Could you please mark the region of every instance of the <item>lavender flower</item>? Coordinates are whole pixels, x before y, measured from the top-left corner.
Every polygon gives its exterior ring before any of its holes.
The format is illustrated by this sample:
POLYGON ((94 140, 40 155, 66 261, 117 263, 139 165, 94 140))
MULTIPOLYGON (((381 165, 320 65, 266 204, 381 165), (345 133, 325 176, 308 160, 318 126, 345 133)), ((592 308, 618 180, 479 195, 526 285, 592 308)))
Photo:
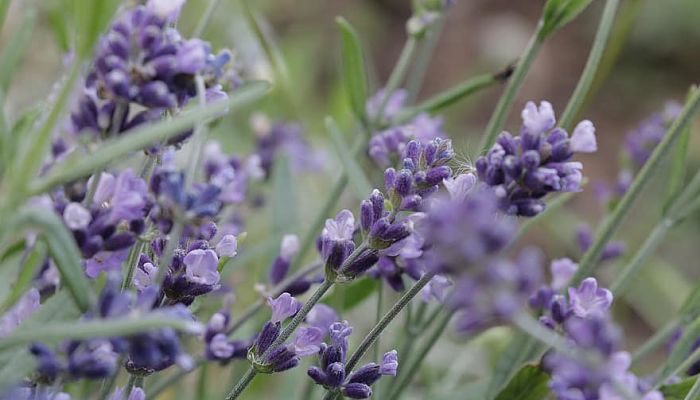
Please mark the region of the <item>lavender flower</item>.
POLYGON ((370 363, 358 368, 351 373, 347 371, 345 366, 348 347, 348 336, 352 333, 352 329, 345 320, 344 322, 334 322, 330 327, 330 344, 322 343, 318 352, 319 366, 311 366, 307 371, 310 378, 317 384, 329 390, 342 393, 344 397, 355 399, 363 399, 371 397, 372 393, 371 386, 384 375, 395 376, 398 368, 398 356, 395 350, 385 353, 380 364, 370 363))
POLYGON ((338 321, 338 316, 334 309, 331 307, 322 303, 318 303, 310 310, 306 317, 306 322, 310 325, 316 327, 320 329, 326 334, 332 324, 338 321))
POLYGON ((595 129, 590 121, 583 121, 579 123, 570 139, 565 131, 560 128, 554 129, 556 121, 551 104, 543 100, 539 108, 532 102, 528 102, 522 113, 523 124, 520 136, 514 137, 508 132, 501 133, 496 142, 486 155, 477 159, 476 168, 480 179, 496 190, 501 208, 509 214, 524 216, 533 216, 544 210, 545 204, 541 199, 551 192, 576 192, 581 190, 582 172, 582 163, 570 161, 575 152, 591 152, 596 150, 595 129))
POLYGON ((578 288, 569 288, 568 291, 571 308, 574 314, 579 317, 584 318, 592 314, 601 313, 605 313, 609 308, 612 303, 613 297, 611 292, 604 288, 599 288, 594 277, 583 280, 578 288))
POLYGON ((110 400, 145 400, 146 398, 145 393, 142 388, 137 387, 133 387, 130 392, 126 398, 125 397, 127 393, 124 393, 124 388, 117 388, 109 399, 110 400))
POLYGON ((226 257, 231 258, 237 255, 238 244, 236 236, 230 234, 223 236, 216 246, 216 252, 219 257, 226 257))
POLYGON ((246 359, 247 351, 251 344, 247 341, 233 340, 229 339, 226 333, 230 322, 230 317, 229 313, 225 311, 214 313, 208 323, 204 334, 205 348, 205 357, 209 360, 214 360, 225 363, 233 359, 246 359))

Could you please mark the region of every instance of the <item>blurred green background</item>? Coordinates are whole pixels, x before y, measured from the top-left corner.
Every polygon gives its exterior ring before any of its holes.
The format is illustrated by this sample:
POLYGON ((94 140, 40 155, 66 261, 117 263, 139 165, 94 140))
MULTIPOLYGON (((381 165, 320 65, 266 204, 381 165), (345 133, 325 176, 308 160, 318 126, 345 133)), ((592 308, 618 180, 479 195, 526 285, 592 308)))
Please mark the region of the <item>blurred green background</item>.
MULTIPOLYGON (((204 36, 217 47, 232 47, 246 77, 275 81, 276 89, 266 100, 226 118, 211 134, 231 152, 245 154, 254 142, 248 119, 255 112, 264 112, 272 119, 301 121, 312 146, 327 153, 325 169, 304 175, 288 174, 253 188, 257 194, 287 193, 284 198, 268 196, 268 207, 248 211, 247 238, 228 278, 239 294, 233 317, 255 299, 254 283, 263 279, 283 233, 304 234, 329 185, 341 168, 322 123, 326 115, 332 115, 342 123, 348 142, 355 133, 339 82, 339 36, 333 18, 341 14, 355 26, 364 45, 375 90, 387 79, 405 40, 405 23, 411 14, 410 0, 249 0, 249 5, 260 19, 270 44, 278 49, 287 78, 282 81, 242 12, 239 0, 222 0, 204 36)), ((700 76, 700 3, 696 0, 623 0, 606 65, 581 117, 592 120, 598 129, 599 152, 583 157, 585 172, 591 182, 616 179, 623 136, 649 113, 662 109, 667 100, 683 101, 688 89, 700 76)), ((419 97, 424 98, 476 74, 498 71, 516 60, 537 23, 544 0, 458 0, 449 12, 433 53, 419 97)), ((672 316, 700 275, 695 247, 700 239, 698 217, 673 231, 616 307, 628 337, 627 348, 632 348, 672 316)), ((36 25, 8 94, 8 116, 46 99, 64 71, 63 62, 70 40, 70 21, 60 0, 14 1, 0 39, 0 45, 6 46, 23 24, 30 5, 38 7, 36 25)), ((560 113, 573 90, 586 59, 604 2, 596 0, 582 16, 549 39, 535 63, 508 121, 509 130, 518 131, 520 109, 526 100, 548 99, 560 113)), ((487 380, 499 349, 506 343, 510 331, 496 328, 466 346, 450 334, 428 359, 414 391, 405 393, 405 398, 480 398, 465 396, 466 384, 475 390, 487 380)), ((549 258, 578 257, 573 231, 581 220, 595 226, 603 214, 590 186, 564 209, 552 214, 545 222, 531 231, 525 241, 543 246, 549 258)), ((471 156, 502 89, 496 86, 453 106, 445 113, 447 129, 460 156, 471 156)), ((663 170, 647 188, 619 235, 633 251, 647 235, 660 212, 659 193, 665 186, 663 170)), ((296 398, 306 380, 304 367, 279 376, 261 377, 243 398, 296 398)), ((242 372, 245 363, 232 367, 209 367, 210 398, 217 398, 233 384, 233 375, 242 372)), ((374 321, 374 301, 372 297, 342 316, 354 324, 357 342, 374 321)), ((178 27, 186 37, 194 28, 208 1, 188 0, 178 27)), ((697 125, 690 146, 689 165, 693 172, 700 166, 700 143, 697 125)), ((195 379, 191 376, 163 398, 190 398, 195 379)), ((402 324, 399 320, 381 337, 381 348, 388 351, 402 324)), ((357 208, 358 198, 348 189, 338 207, 357 208)), ((624 260, 600 269, 604 281, 612 278, 624 260)), ((368 168, 368 175, 379 181, 382 172, 368 168)), ((643 367, 646 373, 654 369, 653 360, 643 367)), ((385 304, 395 298, 385 290, 385 304)), ((254 332, 256 325, 251 323, 244 335, 254 332)))

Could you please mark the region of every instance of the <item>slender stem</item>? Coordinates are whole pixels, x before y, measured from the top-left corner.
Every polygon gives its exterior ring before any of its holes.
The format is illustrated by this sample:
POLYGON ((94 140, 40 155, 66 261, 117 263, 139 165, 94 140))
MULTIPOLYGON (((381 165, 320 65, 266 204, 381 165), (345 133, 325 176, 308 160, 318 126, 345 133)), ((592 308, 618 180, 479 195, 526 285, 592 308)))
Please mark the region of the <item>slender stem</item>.
MULTIPOLYGON (((185 187, 188 187, 194 183, 196 179, 203 150, 208 134, 208 130, 205 122, 201 120, 195 127, 192 140, 193 142, 193 147, 185 179, 185 187)), ((202 108, 206 107, 206 90, 204 81, 201 75, 197 75, 195 78, 199 102, 202 108)))
POLYGON ((122 393, 123 400, 127 400, 129 396, 137 382, 138 376, 131 374, 133 375, 130 375, 126 386, 125 387, 123 392, 122 393))
POLYGON ((442 312, 436 327, 431 335, 427 338, 425 342, 417 351, 406 366, 400 368, 398 380, 393 386, 393 389, 387 397, 387 400, 394 400, 398 399, 402 392, 411 382, 423 363, 424 360, 447 328, 454 312, 448 311, 442 312))
POLYGON ((303 387, 299 395, 298 400, 307 400, 311 399, 314 391, 316 387, 315 382, 310 379, 305 379, 305 382, 303 387))
POLYGON ((673 334, 681 324, 680 319, 673 319, 667 323, 664 327, 654 333, 654 335, 632 354, 631 363, 634 365, 657 348, 665 343, 673 334))
POLYGON ((700 348, 696 348, 677 368, 675 368, 671 374, 667 376, 663 376, 664 379, 657 379, 657 381, 653 388, 653 389, 657 389, 664 383, 666 379, 670 377, 679 375, 688 369, 700 359, 700 348))
POLYGON ((433 27, 428 33, 427 40, 423 41, 416 58, 416 61, 407 78, 406 88, 408 93, 407 103, 412 103, 418 95, 422 87, 423 82, 430 65, 434 51, 441 36, 445 23, 445 17, 442 13, 434 24, 433 27))
POLYGON ((121 287, 121 291, 125 291, 131 284, 133 277, 134 272, 137 265, 140 254, 143 250, 145 244, 143 241, 139 240, 130 250, 126 263, 126 273, 123 281, 121 287))
POLYGON ((398 60, 390 76, 384 89, 384 97, 374 121, 372 121, 375 126, 382 122, 386 108, 391 96, 400 86, 407 72, 416 49, 417 39, 411 35, 405 43, 398 60))
POLYGON ((533 62, 541 47, 543 40, 540 34, 542 24, 540 23, 537 30, 531 38, 506 87, 487 125, 480 147, 480 151, 485 151, 493 144, 498 134, 503 127, 509 112, 515 100, 516 96, 524 81, 524 79, 531 67, 533 62))
MULTIPOLYGON (((119 374, 118 371, 111 377, 103 380, 103 385, 99 394, 98 397, 99 400, 106 400, 113 389, 116 383, 117 378, 119 374)), ((118 365, 122 365, 123 359, 120 359, 118 365)))
POLYGON ((607 0, 590 53, 583 71, 580 77, 577 85, 560 119, 559 125, 566 130, 571 129, 574 121, 592 85, 595 76, 597 72, 615 21, 615 17, 619 4, 619 0, 607 0))
POLYGON ((604 248, 622 222, 634 203, 639 197, 641 191, 658 167, 661 161, 672 147, 675 141, 690 121, 700 106, 700 90, 695 90, 682 112, 642 168, 631 185, 614 210, 597 231, 594 242, 582 258, 578 269, 571 282, 574 286, 592 273, 604 248))
POLYGON ((202 36, 212 17, 214 12, 219 4, 220 0, 210 0, 195 29, 193 32, 192 37, 197 38, 202 37, 202 36))
POLYGON ((233 400, 239 397, 245 389, 253 380, 257 373, 253 367, 251 366, 241 378, 231 392, 226 396, 225 400, 233 400))
MULTIPOLYGON (((376 310, 375 325, 379 324, 382 316, 383 302, 383 283, 380 279, 378 290, 377 288, 377 297, 376 310)), ((375 342, 373 347, 373 355, 375 360, 379 358, 380 342, 380 338, 378 337, 375 342)))
POLYGON ((696 380, 690 390, 687 394, 684 399, 687 400, 696 400, 700 399, 700 379, 696 379, 696 380))
POLYGON ((614 295, 619 296, 623 292, 633 276, 637 274, 649 256, 653 253, 663 240, 672 226, 674 225, 674 221, 664 217, 656 226, 641 246, 634 255, 632 259, 628 262, 612 284, 610 288, 614 295))
POLYGON ((204 363, 201 369, 198 377, 197 390, 197 394, 196 399, 207 399, 207 387, 208 365, 204 363))

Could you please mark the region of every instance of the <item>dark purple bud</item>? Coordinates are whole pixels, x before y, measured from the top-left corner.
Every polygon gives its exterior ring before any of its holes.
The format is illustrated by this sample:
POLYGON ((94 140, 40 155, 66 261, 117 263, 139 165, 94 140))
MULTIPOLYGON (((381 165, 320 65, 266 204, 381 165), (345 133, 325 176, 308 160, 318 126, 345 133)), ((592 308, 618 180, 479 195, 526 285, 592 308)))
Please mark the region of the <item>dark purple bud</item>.
POLYGON ((450 177, 453 171, 447 166, 443 165, 438 167, 433 168, 427 171, 426 178, 426 183, 431 186, 440 184, 444 180, 450 177))
POLYGON ((591 245, 593 241, 593 235, 589 226, 585 224, 580 224, 576 231, 576 240, 579 248, 581 252, 586 252, 591 245))
POLYGON ((604 249, 601 255, 601 261, 608 261, 613 260, 623 255, 626 249, 625 243, 618 241, 613 241, 608 244, 604 249))
POLYGON ((110 251, 114 251, 124 249, 132 246, 136 240, 132 233, 125 232, 114 235, 105 241, 103 246, 104 250, 110 251))
POLYGON ((148 107, 165 108, 170 108, 176 106, 176 101, 174 95, 170 93, 167 85, 161 81, 152 81, 140 87, 138 100, 144 105, 148 107))
POLYGON ((551 304, 552 298, 556 293, 551 287, 547 286, 543 286, 530 296, 529 303, 530 307, 536 310, 541 310, 548 307, 551 304))
POLYGON ((376 250, 367 249, 358 256, 347 266, 343 272, 343 274, 350 277, 354 277, 366 271, 374 265, 378 260, 378 255, 376 250))
POLYGON ((522 171, 522 165, 516 156, 512 155, 507 155, 504 159, 502 166, 504 171, 511 179, 516 180, 520 179, 522 171))
POLYGON ((286 346, 282 345, 274 349, 270 353, 266 358, 267 363, 271 364, 273 372, 282 372, 290 369, 295 367, 300 363, 300 359, 294 352, 289 350, 286 346))
POLYGON ((360 207, 360 225, 363 231, 366 232, 370 229, 374 221, 374 214, 372 202, 368 200, 362 200, 360 207))
POLYGON ((426 163, 428 165, 432 165, 435 161, 438 149, 438 147, 436 143, 432 141, 426 145, 424 149, 423 155, 426 163))
POLYGON ((396 182, 397 176, 396 170, 393 168, 389 168, 385 170, 384 177, 385 190, 389 191, 394 188, 396 182))
POLYGON ((418 211, 422 203, 422 197, 417 194, 413 194, 415 195, 410 195, 403 198, 401 204, 401 210, 418 211))
POLYGON ((288 286, 283 290, 288 293, 292 296, 298 296, 306 292, 310 289, 311 285, 314 281, 307 279, 300 279, 288 285, 288 286))
POLYGON ((556 295, 551 299, 550 308, 550 312, 553 320, 560 324, 564 322, 568 317, 571 313, 568 303, 565 297, 561 295, 556 295))
POLYGON ((349 378, 348 383, 361 383, 369 386, 373 385, 376 381, 380 379, 382 375, 380 373, 380 365, 374 363, 370 363, 365 365, 353 372, 349 378))
POLYGON ((327 385, 327 375, 319 368, 315 366, 310 366, 307 371, 307 374, 316 384, 321 385, 327 385))
POLYGON ((346 259, 354 250, 355 246, 352 241, 332 241, 330 244, 330 251, 328 252, 328 256, 325 261, 327 267, 337 270, 343 263, 346 259))
POLYGON ((488 168, 488 163, 487 159, 483 156, 480 156, 476 161, 475 165, 477 172, 478 175, 481 180, 486 180, 486 176, 488 168))
POLYGON ((551 151, 551 155, 549 161, 554 162, 562 162, 566 161, 574 155, 570 148, 570 144, 569 140, 563 140, 552 145, 551 151))
POLYGON ((276 257, 271 266, 268 275, 270 284, 275 285, 279 284, 284 278, 287 274, 290 266, 290 262, 279 256, 276 257))
POLYGON ((105 83, 107 87, 115 96, 120 97, 124 99, 130 99, 130 87, 128 75, 125 71, 121 70, 111 70, 105 77, 105 83))
POLYGON ((524 168, 530 170, 534 170, 540 166, 541 161, 539 152, 534 150, 529 150, 524 152, 521 158, 522 164, 524 168))
POLYGON ((407 169, 411 171, 415 171, 416 169, 416 165, 413 160, 409 158, 405 158, 403 161, 403 169, 407 169))
POLYGON ((413 179, 413 175, 410 170, 403 169, 397 174, 394 189, 399 196, 405 196, 409 194, 411 190, 413 179))
POLYGON ((411 159, 413 161, 414 165, 418 165, 419 158, 421 150, 421 147, 418 141, 414 140, 410 140, 406 145, 405 150, 405 158, 411 159))
POLYGON ((255 348, 256 354, 260 355, 264 353, 269 347, 278 337, 280 332, 280 324, 268 321, 263 327, 257 338, 255 342, 255 348))
POLYGON ((505 150, 506 154, 512 155, 517 153, 517 149, 518 145, 511 134, 505 131, 498 135, 496 142, 505 150))
POLYGON ((339 387, 344 382, 345 378, 345 368, 343 364, 339 362, 336 362, 329 365, 326 370, 327 378, 327 384, 332 387, 339 387))
POLYGON ((372 391, 370 387, 364 384, 360 383, 349 383, 342 388, 342 392, 344 396, 353 399, 366 399, 372 397, 372 391))

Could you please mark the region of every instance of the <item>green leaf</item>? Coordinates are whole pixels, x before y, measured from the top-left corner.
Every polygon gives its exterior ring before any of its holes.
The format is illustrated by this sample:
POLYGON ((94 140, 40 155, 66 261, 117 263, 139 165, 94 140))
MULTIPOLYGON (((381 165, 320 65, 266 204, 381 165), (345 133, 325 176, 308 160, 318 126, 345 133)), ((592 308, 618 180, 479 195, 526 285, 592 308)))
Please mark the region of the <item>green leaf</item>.
POLYGON ((40 240, 36 243, 24 262, 20 269, 19 275, 9 295, 0 308, 0 310, 5 310, 12 306, 25 292, 31 281, 34 277, 38 269, 46 259, 47 253, 47 247, 44 242, 40 240))
POLYGON ((120 2, 119 0, 106 0, 94 1, 74 0, 73 9, 75 17, 76 41, 76 54, 79 60, 85 59, 92 51, 101 33, 105 30, 120 2))
POLYGON ((696 319, 694 322, 683 329, 683 334, 674 346, 669 356, 663 364, 656 380, 658 382, 664 382, 673 375, 683 371, 677 371, 688 358, 693 351, 697 338, 700 337, 700 319, 696 319))
POLYGON ((278 241, 281 237, 284 234, 293 232, 298 226, 298 198, 297 191, 298 185, 296 184, 292 175, 288 156, 281 156, 275 162, 273 173, 272 192, 272 221, 271 228, 273 233, 279 236, 278 241))
POLYGON ((327 117, 325 122, 327 130, 335 146, 339 158, 343 167, 349 178, 350 183, 355 191, 358 198, 362 199, 369 195, 372 191, 373 187, 361 167, 354 158, 349 146, 343 138, 341 133, 336 123, 331 117, 327 117))
POLYGON ((498 359, 487 393, 486 399, 494 399, 504 385, 514 377, 520 367, 534 356, 543 347, 536 339, 520 331, 516 331, 510 343, 498 359))
POLYGON ((548 0, 545 6, 543 16, 542 26, 540 30, 540 37, 543 38, 572 21, 589 6, 592 0, 548 0))
POLYGON ((346 92, 350 106, 357 118, 363 121, 366 120, 365 109, 368 90, 367 77, 362 48, 357 34, 354 28, 343 17, 336 17, 336 23, 341 31, 342 53, 342 76, 346 92))
POLYGON ((143 315, 105 320, 101 319, 79 322, 72 321, 68 322, 59 322, 42 324, 41 329, 29 328, 22 326, 8 336, 0 338, 0 352, 11 348, 26 345, 38 341, 48 343, 56 343, 66 339, 80 339, 103 338, 117 336, 129 336, 155 329, 170 328, 189 333, 195 333, 201 331, 201 326, 197 323, 180 318, 156 313, 149 315, 143 315))
POLYGON ((76 179, 90 175, 95 171, 103 168, 113 161, 126 156, 131 152, 145 148, 155 143, 174 137, 191 128, 200 121, 218 116, 230 109, 235 109, 258 99, 268 91, 270 85, 265 82, 251 82, 240 88, 224 101, 220 101, 210 104, 203 108, 197 107, 181 114, 174 118, 145 126, 135 129, 128 134, 106 142, 98 149, 89 155, 74 155, 52 169, 48 175, 35 181, 30 184, 30 194, 37 194, 42 193, 58 185, 76 180, 76 179))
POLYGON ((697 378, 696 377, 692 378, 686 379, 678 383, 669 385, 663 385, 659 389, 664 396, 664 400, 684 400, 686 396, 696 382, 697 378))
MULTIPOLYGON (((63 321, 78 318, 80 314, 69 294, 64 291, 60 291, 55 295, 44 302, 36 312, 24 321, 20 326, 21 329, 30 329, 41 330, 44 324, 54 321, 63 321)), ((34 357, 25 348, 0 353, 0 393, 4 393, 8 388, 14 386, 23 378, 28 375, 35 369, 36 365, 34 357)))
POLYGON ((379 284, 379 280, 368 277, 364 277, 356 280, 346 285, 337 285, 332 295, 328 297, 327 303, 338 310, 343 311, 348 311, 359 305, 377 291, 379 284))
POLYGON ((49 210, 36 207, 32 209, 22 209, 10 224, 11 231, 29 228, 39 230, 49 248, 49 252, 61 275, 62 281, 71 294, 78 308, 84 312, 89 310, 94 301, 95 297, 91 283, 84 273, 80 254, 71 234, 57 214, 49 210))
POLYGON ((484 74, 469 79, 457 85, 438 94, 415 106, 402 111, 397 118, 396 124, 406 122, 422 112, 435 113, 454 104, 455 103, 481 90, 489 87, 506 79, 500 78, 492 74, 484 74))
MULTIPOLYGON (((670 174, 668 181, 668 187, 665 202, 664 200, 662 211, 664 215, 668 214, 669 208, 673 206, 675 200, 680 192, 684 189, 683 185, 687 168, 687 163, 688 147, 690 140, 692 128, 692 121, 682 132, 679 136, 672 162, 670 174)), ((689 97, 696 88, 692 88, 687 96, 689 97)))
POLYGON ((542 400, 549 394, 549 390, 547 386, 550 377, 536 365, 526 365, 518 371, 505 388, 501 391, 495 400, 542 400))
POLYGON ((36 18, 36 12, 31 8, 25 12, 22 22, 18 28, 9 39, 5 47, 0 55, 0 90, 6 94, 13 77, 15 70, 28 46, 28 43, 31 38, 36 18))

